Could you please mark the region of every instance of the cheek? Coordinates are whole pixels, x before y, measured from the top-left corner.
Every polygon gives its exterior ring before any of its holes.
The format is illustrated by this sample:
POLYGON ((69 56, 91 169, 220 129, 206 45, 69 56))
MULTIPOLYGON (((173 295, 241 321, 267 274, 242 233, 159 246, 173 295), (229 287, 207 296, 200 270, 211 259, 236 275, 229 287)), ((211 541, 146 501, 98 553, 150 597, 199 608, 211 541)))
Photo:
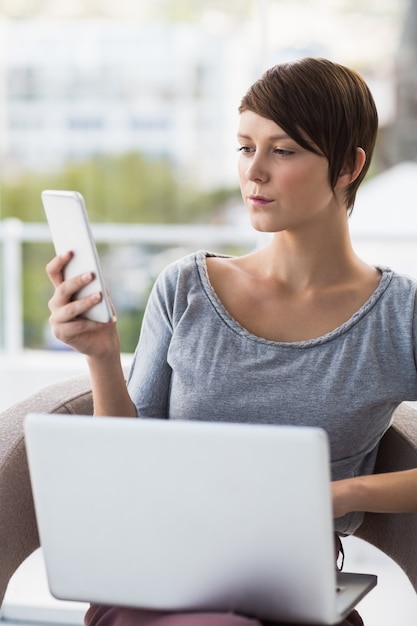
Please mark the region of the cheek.
POLYGON ((303 168, 296 171, 292 170, 281 171, 279 177, 276 178, 276 187, 281 198, 287 202, 289 206, 295 207, 312 206, 316 204, 321 205, 328 202, 332 193, 327 178, 324 178, 321 172, 319 173, 313 169, 307 168, 303 168))
POLYGON ((237 170, 238 176, 241 181, 243 181, 245 177, 245 165, 243 162, 241 157, 240 157, 237 164, 237 170))
POLYGON ((286 169, 282 167, 279 172, 274 178, 274 182, 278 190, 282 193, 299 194, 302 190, 306 185, 308 178, 300 172, 290 168, 286 169))
POLYGON ((247 182, 246 169, 244 165, 240 160, 237 167, 237 171, 240 188, 243 192, 244 187, 247 182))
POLYGON ((307 167, 296 171, 298 172, 291 171, 283 173, 281 180, 282 185, 289 189, 293 190, 296 194, 298 193, 303 195, 307 194, 311 196, 332 193, 328 177, 327 171, 312 167, 307 167))

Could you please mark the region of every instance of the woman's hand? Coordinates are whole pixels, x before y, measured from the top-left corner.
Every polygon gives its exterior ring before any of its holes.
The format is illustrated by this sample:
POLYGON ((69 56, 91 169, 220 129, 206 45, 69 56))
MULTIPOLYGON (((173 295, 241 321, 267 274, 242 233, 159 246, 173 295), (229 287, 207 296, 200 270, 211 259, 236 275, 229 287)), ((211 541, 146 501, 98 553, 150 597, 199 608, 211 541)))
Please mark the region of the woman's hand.
POLYGON ((346 479, 332 482, 332 490, 333 512, 334 518, 342 517, 346 514, 355 510, 353 500, 355 485, 354 479, 346 479))
POLYGON ((88 320, 81 316, 93 306, 102 300, 102 293, 96 293, 80 299, 75 300, 74 296, 82 287, 91 282, 95 277, 91 274, 85 274, 66 280, 64 278, 63 271, 73 254, 69 252, 62 255, 57 256, 48 263, 46 270, 48 276, 55 289, 54 293, 48 304, 51 315, 49 321, 55 337, 80 352, 94 358, 116 353, 120 351, 119 339, 116 327, 115 318, 110 322, 105 324, 88 320))
POLYGON ((50 322, 54 335, 60 340, 87 356, 87 361, 90 371, 95 415, 129 416, 136 417, 136 409, 128 393, 120 360, 120 344, 115 317, 110 323, 100 323, 83 318, 82 315, 101 300, 103 294, 97 293, 74 301, 74 296, 81 288, 92 281, 94 277, 91 273, 65 280, 63 274, 63 270, 72 257, 72 252, 61 255, 57 256, 47 265, 46 270, 50 280, 55 288, 55 292, 49 302, 50 316, 50 322))
POLYGON ((417 469, 411 469, 397 472, 366 475, 332 482, 333 516, 337 518, 354 511, 362 511, 378 513, 410 513, 417 512, 417 469))

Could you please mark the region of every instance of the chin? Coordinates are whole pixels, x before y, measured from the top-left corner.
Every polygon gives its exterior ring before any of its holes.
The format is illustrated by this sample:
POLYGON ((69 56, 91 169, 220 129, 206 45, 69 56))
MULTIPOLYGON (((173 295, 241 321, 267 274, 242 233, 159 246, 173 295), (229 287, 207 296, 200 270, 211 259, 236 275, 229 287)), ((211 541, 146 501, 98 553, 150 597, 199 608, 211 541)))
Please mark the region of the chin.
POLYGON ((271 234, 281 231, 283 229, 274 225, 266 223, 263 223, 259 220, 253 219, 255 220, 251 220, 251 225, 254 230, 260 233, 271 234))

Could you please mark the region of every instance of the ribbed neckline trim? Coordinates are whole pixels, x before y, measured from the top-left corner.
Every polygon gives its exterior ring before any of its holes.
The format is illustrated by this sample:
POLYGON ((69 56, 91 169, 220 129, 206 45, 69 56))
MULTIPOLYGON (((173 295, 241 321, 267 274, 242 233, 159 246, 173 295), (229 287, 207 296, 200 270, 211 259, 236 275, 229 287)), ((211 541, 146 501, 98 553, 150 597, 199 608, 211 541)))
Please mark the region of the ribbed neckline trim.
POLYGON ((315 338, 302 341, 290 342, 278 342, 266 339, 253 334, 247 330, 231 316, 218 297, 211 284, 208 273, 206 261, 207 257, 215 257, 228 258, 228 255, 223 255, 202 250, 195 253, 195 260, 203 289, 210 302, 218 314, 227 326, 236 333, 252 341, 276 346, 294 348, 308 348, 323 344, 332 341, 347 332, 369 313, 387 289, 393 276, 393 270, 383 267, 376 267, 381 273, 381 278, 379 283, 375 290, 364 304, 343 324, 322 336, 315 338))

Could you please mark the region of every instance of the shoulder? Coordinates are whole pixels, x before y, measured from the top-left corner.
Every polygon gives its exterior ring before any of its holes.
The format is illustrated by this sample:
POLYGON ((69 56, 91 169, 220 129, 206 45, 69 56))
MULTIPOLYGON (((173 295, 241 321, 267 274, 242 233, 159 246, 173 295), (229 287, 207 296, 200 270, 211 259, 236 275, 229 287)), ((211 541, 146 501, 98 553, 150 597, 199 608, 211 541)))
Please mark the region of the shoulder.
POLYGON ((384 268, 383 271, 383 276, 386 277, 388 285, 387 292, 392 295, 398 297, 415 298, 417 294, 417 279, 413 277, 395 272, 395 271, 384 268))
POLYGON ((382 268, 383 273, 380 287, 377 291, 374 303, 379 303, 378 308, 381 314, 385 319, 386 323, 391 325, 391 329, 403 327, 403 329, 409 329, 410 322, 414 325, 417 321, 417 280, 407 275, 398 273, 392 270, 386 268, 382 268))
POLYGON ((203 278, 207 276, 207 267, 213 263, 216 266, 224 261, 231 260, 232 257, 211 252, 204 250, 199 250, 182 257, 168 264, 161 272, 158 277, 157 282, 162 282, 175 283, 179 280, 195 279, 199 277, 203 278))
POLYGON ((192 296, 206 292, 210 289, 210 284, 207 269, 207 259, 218 256, 210 252, 203 250, 199 251, 186 255, 170 263, 161 271, 156 280, 153 289, 153 296, 168 303, 169 301, 173 307, 175 303, 185 306, 192 296))
POLYGON ((208 251, 200 250, 179 258, 165 266, 157 278, 157 284, 177 284, 179 280, 195 279, 201 271, 205 271, 207 257, 212 255, 208 251))

